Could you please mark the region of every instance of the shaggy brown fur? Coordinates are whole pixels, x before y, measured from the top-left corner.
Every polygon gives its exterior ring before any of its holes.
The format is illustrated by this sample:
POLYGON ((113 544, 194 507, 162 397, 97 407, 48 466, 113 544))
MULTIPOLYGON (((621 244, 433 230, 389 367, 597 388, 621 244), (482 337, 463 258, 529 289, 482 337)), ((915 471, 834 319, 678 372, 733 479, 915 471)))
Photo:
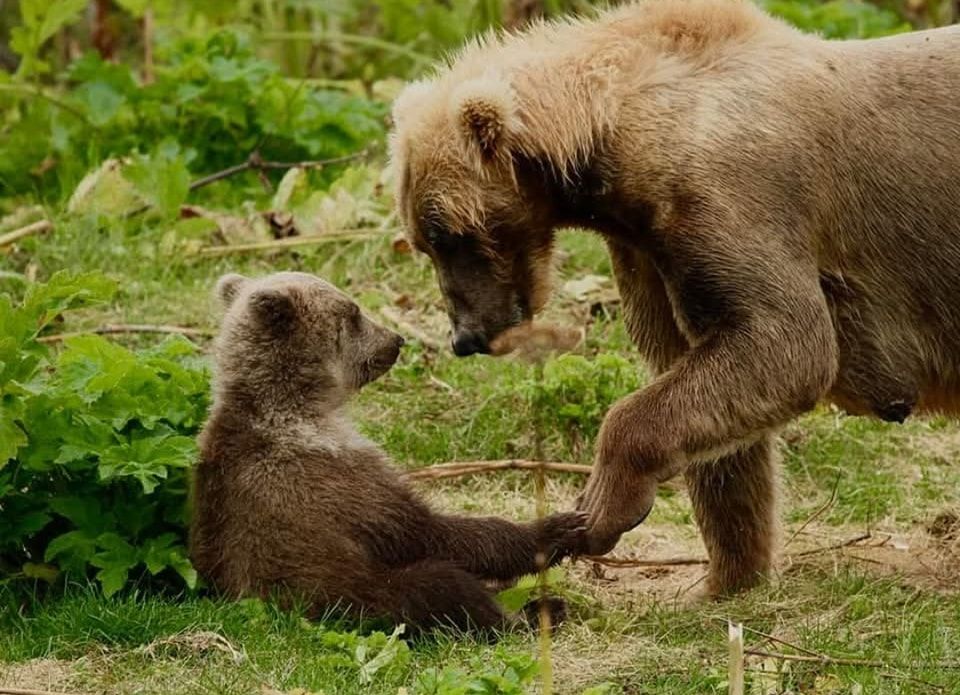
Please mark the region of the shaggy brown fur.
POLYGON ((408 87, 395 104, 393 158, 398 176, 398 207, 417 247, 431 255, 449 305, 457 354, 486 351, 493 336, 536 313, 547 297, 552 239, 558 226, 586 227, 602 234, 608 243, 631 337, 659 375, 649 386, 617 403, 607 414, 598 442, 596 466, 580 503, 590 514, 591 552, 606 552, 650 511, 659 483, 684 473, 711 559, 710 588, 720 594, 751 585, 771 567, 776 531, 776 469, 771 438, 780 426, 826 397, 857 413, 899 421, 915 410, 958 412, 960 391, 960 26, 866 41, 828 41, 802 34, 739 0, 652 0, 610 12, 597 20, 539 24, 524 34, 487 39, 469 47, 432 79, 408 87))
POLYGON ((538 555, 553 564, 579 547, 585 530, 584 513, 562 513, 523 525, 496 518, 470 518, 433 513, 405 486, 380 449, 357 433, 343 409, 352 394, 387 371, 398 357, 401 337, 367 319, 354 302, 323 280, 301 273, 281 273, 255 280, 231 274, 220 279, 217 290, 227 308, 217 346, 217 376, 212 411, 200 439, 202 457, 196 472, 191 552, 196 569, 219 590, 231 596, 261 596, 274 589, 310 602, 314 614, 338 604, 367 615, 381 616, 423 627, 441 623, 460 627, 501 628, 507 621, 483 580, 509 580, 538 570, 538 555))

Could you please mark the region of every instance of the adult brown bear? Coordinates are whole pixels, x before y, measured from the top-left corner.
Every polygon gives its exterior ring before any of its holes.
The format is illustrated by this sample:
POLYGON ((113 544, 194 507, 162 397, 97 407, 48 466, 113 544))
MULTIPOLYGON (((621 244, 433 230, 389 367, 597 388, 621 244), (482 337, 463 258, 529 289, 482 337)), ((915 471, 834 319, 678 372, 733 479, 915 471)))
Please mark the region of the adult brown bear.
POLYGON ((710 558, 710 590, 719 594, 749 586, 769 569, 776 544, 776 472, 771 435, 782 425, 826 397, 855 413, 900 421, 915 410, 957 412, 960 396, 960 26, 873 40, 829 41, 803 34, 738 0, 653 0, 607 13, 598 19, 539 24, 524 34, 485 39, 468 47, 433 78, 410 86, 397 100, 392 148, 399 183, 398 207, 416 246, 432 258, 449 308, 457 355, 483 352, 496 334, 531 317, 545 302, 554 229, 569 225, 599 232, 608 243, 630 335, 658 375, 647 387, 623 399, 607 413, 598 442, 595 468, 579 504, 590 514, 591 552, 604 553, 649 513, 659 483, 684 472, 710 558))

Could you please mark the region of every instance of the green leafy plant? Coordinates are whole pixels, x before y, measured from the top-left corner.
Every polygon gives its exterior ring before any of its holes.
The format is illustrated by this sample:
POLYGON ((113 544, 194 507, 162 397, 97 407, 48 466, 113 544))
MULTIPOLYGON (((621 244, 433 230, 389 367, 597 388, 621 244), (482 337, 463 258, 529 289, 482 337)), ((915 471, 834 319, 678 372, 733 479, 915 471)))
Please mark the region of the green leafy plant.
POLYGON ((526 396, 540 428, 549 437, 560 437, 565 445, 577 451, 584 441, 590 441, 596 436, 605 413, 617 400, 641 386, 641 374, 638 367, 619 355, 607 353, 590 358, 574 354, 565 354, 549 360, 544 364, 540 380, 530 378, 519 386, 526 396))
POLYGON ((785 19, 797 27, 806 31, 819 33, 828 38, 867 38, 885 36, 911 30, 912 26, 894 12, 874 4, 860 0, 830 0, 823 2, 816 0, 763 0, 762 5, 770 12, 785 19))
POLYGON ((50 68, 40 57, 40 49, 58 30, 75 19, 87 5, 87 0, 19 0, 22 25, 12 29, 10 45, 13 50, 20 55, 21 60, 17 73, 18 77, 25 78, 34 73, 44 72, 50 68))
POLYGON ((96 273, 77 275, 60 272, 47 283, 31 285, 19 306, 7 295, 0 296, 0 474, 0 570, 49 579, 62 570, 81 577, 92 571, 107 595, 122 589, 132 571, 143 570, 154 576, 169 570, 189 587, 194 587, 197 579, 185 552, 187 470, 196 457, 194 438, 208 407, 208 371, 192 344, 181 338, 171 339, 154 348, 135 352, 95 335, 68 338, 57 355, 37 338, 60 313, 108 300, 114 289, 112 281, 96 273))
POLYGON ((363 97, 311 86, 284 78, 275 65, 256 56, 251 39, 242 31, 219 30, 202 39, 188 38, 157 47, 156 79, 150 84, 141 84, 130 67, 105 61, 91 52, 71 64, 59 79, 69 88, 60 95, 32 90, 0 90, 0 107, 8 104, 4 137, 0 139, 0 193, 15 194, 39 188, 42 194, 57 195, 105 159, 149 151, 150 159, 135 177, 149 188, 154 176, 161 185, 160 194, 171 207, 188 183, 187 167, 199 173, 208 173, 240 163, 255 149, 272 161, 294 161, 341 156, 367 147, 384 137, 386 105, 363 97))
POLYGON ((473 663, 468 671, 455 668, 427 669, 419 675, 412 691, 415 695, 525 695, 533 685, 539 670, 537 662, 530 655, 512 653, 503 648, 499 648, 495 651, 493 660, 482 663, 473 663))

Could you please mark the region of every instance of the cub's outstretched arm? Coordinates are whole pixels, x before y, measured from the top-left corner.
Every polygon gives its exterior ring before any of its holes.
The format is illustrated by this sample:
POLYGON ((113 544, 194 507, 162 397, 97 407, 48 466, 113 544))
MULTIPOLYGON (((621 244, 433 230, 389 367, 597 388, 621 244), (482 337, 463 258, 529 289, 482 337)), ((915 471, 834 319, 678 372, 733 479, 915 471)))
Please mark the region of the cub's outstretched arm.
POLYGON ((437 516, 430 549, 431 556, 452 561, 472 574, 485 579, 508 580, 540 571, 542 562, 546 567, 559 563, 563 558, 583 551, 587 517, 583 512, 554 514, 522 525, 494 517, 437 516))

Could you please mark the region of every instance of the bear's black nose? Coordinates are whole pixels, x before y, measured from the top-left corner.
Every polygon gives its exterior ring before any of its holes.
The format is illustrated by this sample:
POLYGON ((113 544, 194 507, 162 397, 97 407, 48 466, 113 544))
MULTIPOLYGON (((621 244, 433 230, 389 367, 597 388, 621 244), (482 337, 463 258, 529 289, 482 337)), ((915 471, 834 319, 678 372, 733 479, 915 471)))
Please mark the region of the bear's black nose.
POLYGON ((485 335, 479 332, 473 331, 460 331, 453 336, 452 347, 455 354, 459 357, 463 357, 479 353, 489 353, 489 345, 485 335))

